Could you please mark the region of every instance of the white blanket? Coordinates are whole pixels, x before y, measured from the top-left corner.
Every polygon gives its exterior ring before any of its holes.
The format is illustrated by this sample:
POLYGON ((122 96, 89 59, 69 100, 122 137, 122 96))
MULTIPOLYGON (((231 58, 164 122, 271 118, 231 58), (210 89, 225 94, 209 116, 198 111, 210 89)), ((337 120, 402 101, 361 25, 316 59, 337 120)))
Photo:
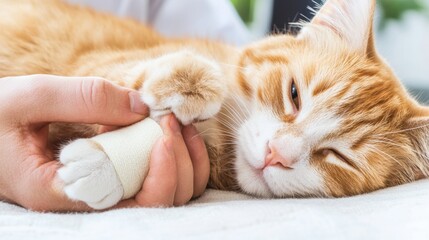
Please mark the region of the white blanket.
POLYGON ((288 239, 414 239, 429 240, 429 179, 417 182, 360 196, 340 199, 287 199, 267 200, 253 199, 248 196, 235 193, 209 190, 199 199, 184 207, 164 209, 124 209, 92 214, 67 214, 35 213, 16 206, 0 202, 0 240, 17 239, 53 239, 57 240, 76 239, 120 239, 124 240, 135 239, 288 239))

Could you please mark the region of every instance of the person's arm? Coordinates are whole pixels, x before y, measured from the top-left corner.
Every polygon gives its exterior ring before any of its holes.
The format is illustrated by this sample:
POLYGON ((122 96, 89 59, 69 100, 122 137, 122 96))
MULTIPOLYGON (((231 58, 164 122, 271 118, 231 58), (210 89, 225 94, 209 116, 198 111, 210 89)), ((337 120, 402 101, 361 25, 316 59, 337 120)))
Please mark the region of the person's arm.
MULTIPOLYGON (((50 122, 66 122, 95 123, 121 126, 131 124, 144 118, 148 113, 148 108, 141 103, 139 94, 133 90, 120 87, 102 79, 90 77, 86 78, 75 78, 41 75, 14 77, 0 79, 0 199, 23 206, 30 209, 41 211, 91 211, 89 207, 80 202, 73 202, 65 197, 56 179, 56 173, 59 166, 47 144, 50 122)), ((159 140, 152 151, 150 168, 148 176, 140 193, 133 199, 121 202, 117 207, 148 206, 171 206, 177 203, 183 204, 193 196, 200 195, 204 190, 208 180, 209 165, 207 152, 202 139, 197 136, 194 128, 190 126, 178 130, 177 120, 171 116, 167 116, 161 122, 164 132, 164 137, 159 140), (184 186, 183 182, 189 182, 189 177, 194 184, 184 186)))

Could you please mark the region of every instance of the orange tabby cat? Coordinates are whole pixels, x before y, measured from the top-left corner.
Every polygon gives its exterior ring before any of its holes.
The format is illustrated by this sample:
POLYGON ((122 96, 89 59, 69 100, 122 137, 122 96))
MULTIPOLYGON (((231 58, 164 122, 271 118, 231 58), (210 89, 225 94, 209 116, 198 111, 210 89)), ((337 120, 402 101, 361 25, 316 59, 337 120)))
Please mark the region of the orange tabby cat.
MULTIPOLYGON (((241 49, 214 42, 190 39, 166 39, 134 21, 117 18, 53 0, 45 0, 42 5, 39 0, 0 0, 0 77, 30 74, 50 74, 72 76, 101 76, 124 86, 139 90, 145 103, 150 106, 153 119, 171 112, 184 124, 202 120, 208 120, 196 125, 204 136, 208 147, 211 163, 210 188, 236 190, 263 197, 317 196, 330 197, 350 196, 412 181, 429 175, 429 109, 420 105, 410 97, 392 71, 375 50, 372 24, 376 0, 328 0, 310 23, 304 25, 299 36, 282 35, 272 36, 241 49)), ((78 136, 87 137, 96 134, 97 126, 55 124, 50 133, 54 142, 78 136)), ((88 197, 71 183, 72 192, 65 192, 70 198, 85 201, 88 197)), ((120 200, 116 197, 106 205, 91 204, 96 208, 111 206, 120 200)), ((100 201, 116 190, 111 189, 99 195, 100 201)))

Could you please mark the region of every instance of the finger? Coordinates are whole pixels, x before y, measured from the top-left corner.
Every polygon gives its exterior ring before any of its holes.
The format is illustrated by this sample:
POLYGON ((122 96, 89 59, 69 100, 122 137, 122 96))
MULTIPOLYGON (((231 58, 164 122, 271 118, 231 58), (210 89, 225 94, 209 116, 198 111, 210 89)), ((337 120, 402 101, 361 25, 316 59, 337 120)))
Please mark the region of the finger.
POLYGON ((112 126, 104 125, 100 125, 97 132, 99 134, 112 131, 116 130, 120 128, 119 126, 112 126))
POLYGON ((205 190, 209 179, 210 171, 210 165, 208 153, 203 139, 199 134, 196 128, 192 125, 187 125, 182 130, 183 137, 189 153, 192 163, 193 167, 194 179, 194 188, 193 197, 197 197, 201 195, 205 190))
POLYGON ((183 205, 189 201, 192 197, 193 193, 193 172, 192 163, 186 146, 182 136, 180 127, 178 122, 174 115, 169 115, 161 120, 160 124, 164 131, 164 135, 171 137, 173 141, 174 155, 175 155, 177 170, 177 179, 178 179, 176 192, 175 196, 174 205, 178 206, 183 205))
POLYGON ((149 171, 147 176, 144 181, 142 189, 136 196, 135 199, 125 200, 116 205, 115 208, 132 207, 161 207, 161 206, 165 207, 172 206, 174 202, 175 195, 177 184, 177 171, 174 156, 173 142, 171 138, 163 137, 156 142, 152 151, 149 171))
POLYGON ((105 125, 128 125, 141 119, 148 114, 148 109, 141 101, 138 92, 118 86, 106 80, 95 77, 64 77, 45 75, 35 75, 31 76, 27 76, 16 79, 8 79, 12 87, 11 92, 18 94, 13 99, 19 98, 20 102, 19 105, 14 104, 14 111, 10 116, 25 116, 27 121, 32 123, 45 122, 68 122, 97 123, 105 125))

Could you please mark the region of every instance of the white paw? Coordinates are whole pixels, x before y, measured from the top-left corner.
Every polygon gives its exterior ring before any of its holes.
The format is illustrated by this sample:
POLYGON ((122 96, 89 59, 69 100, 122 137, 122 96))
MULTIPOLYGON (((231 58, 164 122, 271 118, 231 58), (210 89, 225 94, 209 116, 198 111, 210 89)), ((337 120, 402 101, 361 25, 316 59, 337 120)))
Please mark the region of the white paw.
POLYGON ((99 145, 88 139, 78 139, 65 146, 61 151, 59 159, 63 166, 58 170, 57 174, 64 184, 64 192, 70 199, 75 200, 83 201, 89 206, 95 209, 104 209, 113 206, 121 200, 124 190, 112 163, 99 145))

